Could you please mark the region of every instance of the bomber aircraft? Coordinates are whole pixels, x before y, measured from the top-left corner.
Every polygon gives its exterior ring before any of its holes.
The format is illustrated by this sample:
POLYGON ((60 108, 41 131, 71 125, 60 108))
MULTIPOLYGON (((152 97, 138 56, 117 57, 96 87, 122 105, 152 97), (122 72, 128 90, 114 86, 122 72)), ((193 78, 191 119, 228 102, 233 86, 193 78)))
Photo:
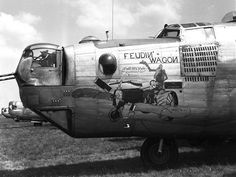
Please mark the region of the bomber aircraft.
POLYGON ((33 123, 35 127, 36 126, 41 126, 43 122, 47 122, 46 121, 45 119, 41 117, 37 114, 29 109, 30 108, 25 108, 22 103, 23 102, 17 101, 10 101, 9 104, 9 108, 8 106, 9 113, 15 121, 29 121, 33 123))
POLYGON ((12 119, 14 118, 10 115, 9 110, 8 108, 2 108, 1 110, 1 114, 6 118, 12 118, 12 119))
POLYGON ((202 22, 166 25, 160 33, 153 39, 125 40, 106 40, 102 41, 90 36, 85 38, 77 44, 65 47, 47 43, 40 43, 27 46, 24 50, 15 73, 2 75, 3 80, 15 78, 19 86, 20 97, 24 105, 46 119, 69 135, 76 138, 107 137, 128 137, 132 136, 147 137, 141 148, 141 158, 145 164, 156 167, 168 166, 176 162, 178 155, 177 139, 222 139, 236 138, 236 22, 235 12, 231 12, 224 17, 222 23, 211 24, 202 22))

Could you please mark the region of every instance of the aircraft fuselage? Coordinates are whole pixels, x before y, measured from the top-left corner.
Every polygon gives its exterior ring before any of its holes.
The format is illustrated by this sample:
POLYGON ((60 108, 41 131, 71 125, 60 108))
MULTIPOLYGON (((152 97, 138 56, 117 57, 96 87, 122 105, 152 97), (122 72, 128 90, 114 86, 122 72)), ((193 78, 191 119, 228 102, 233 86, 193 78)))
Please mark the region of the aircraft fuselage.
POLYGON ((236 23, 227 24, 184 26, 167 26, 156 39, 144 40, 121 40, 88 42, 62 48, 58 46, 49 44, 36 44, 27 47, 17 68, 17 80, 19 85, 21 99, 25 106, 33 110, 60 128, 71 136, 78 137, 134 136, 153 137, 189 137, 210 136, 236 137, 236 115, 236 38, 236 23), (47 50, 51 63, 40 58, 43 50, 47 50), (31 50, 34 54, 25 54, 31 50))

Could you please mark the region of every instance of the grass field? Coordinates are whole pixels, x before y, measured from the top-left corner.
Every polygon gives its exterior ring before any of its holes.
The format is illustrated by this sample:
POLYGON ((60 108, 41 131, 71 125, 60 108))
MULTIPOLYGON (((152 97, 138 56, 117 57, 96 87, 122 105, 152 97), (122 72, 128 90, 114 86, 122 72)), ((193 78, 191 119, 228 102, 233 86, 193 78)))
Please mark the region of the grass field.
POLYGON ((174 169, 164 169, 160 170, 148 169, 143 166, 139 157, 139 151, 144 139, 138 138, 108 138, 86 139, 73 139, 48 123, 41 127, 33 127, 31 123, 23 122, 17 123, 11 120, 0 118, 0 177, 9 176, 24 177, 43 176, 47 177, 52 176, 105 176, 138 176, 179 177, 232 177, 236 176, 236 144, 223 144, 218 146, 214 146, 205 150, 198 148, 180 147, 180 158, 177 165, 174 169))

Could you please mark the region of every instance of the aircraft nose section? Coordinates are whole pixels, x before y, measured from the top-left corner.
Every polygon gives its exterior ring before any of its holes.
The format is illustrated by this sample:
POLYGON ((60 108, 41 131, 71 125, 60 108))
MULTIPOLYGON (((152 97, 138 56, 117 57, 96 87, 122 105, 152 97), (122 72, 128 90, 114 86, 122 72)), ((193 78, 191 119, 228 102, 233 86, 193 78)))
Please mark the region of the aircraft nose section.
POLYGON ((30 57, 28 58, 23 59, 25 60, 21 60, 18 66, 16 73, 16 78, 18 82, 18 83, 22 84, 26 84, 27 82, 27 85, 35 85, 35 79, 34 81, 31 77, 31 70, 30 70, 32 63, 32 58, 30 57))

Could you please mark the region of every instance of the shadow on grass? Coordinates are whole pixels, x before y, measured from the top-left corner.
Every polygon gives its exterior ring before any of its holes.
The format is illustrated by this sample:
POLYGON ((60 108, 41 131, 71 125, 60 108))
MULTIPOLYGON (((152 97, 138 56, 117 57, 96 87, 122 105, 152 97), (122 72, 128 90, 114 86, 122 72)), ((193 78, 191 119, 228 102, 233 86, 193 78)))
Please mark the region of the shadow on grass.
POLYGON ((22 177, 43 176, 48 176, 52 177, 61 176, 71 176, 92 175, 98 175, 98 176, 106 174, 113 175, 123 173, 134 173, 146 171, 145 170, 138 156, 134 158, 120 159, 112 160, 108 160, 89 162, 84 162, 76 164, 68 165, 62 165, 52 166, 37 168, 32 168, 24 170, 6 171, 2 171, 0 172, 0 176, 12 176, 22 177))
POLYGON ((24 125, 20 126, 21 125, 17 126, 13 126, 5 127, 0 127, 0 130, 4 130, 17 129, 25 128, 34 127, 33 125, 24 125))
MULTIPOLYGON (((22 177, 43 176, 47 177, 66 176, 97 175, 95 176, 108 175, 116 175, 129 174, 144 173, 148 173, 148 169, 144 167, 139 157, 133 157, 135 158, 117 159, 105 160, 89 162, 83 162, 76 164, 65 165, 65 164, 53 166, 44 167, 36 168, 31 168, 23 170, 19 170, 11 171, 6 170, 0 171, 0 176, 15 177, 13 176, 22 177)), ((213 146, 201 151, 195 152, 193 151, 180 153, 178 164, 172 169, 179 169, 189 167, 200 167, 204 165, 223 165, 236 165, 236 143, 232 144, 228 144, 217 146, 213 146)), ((225 174, 224 177, 231 177, 236 176, 236 172, 233 171, 232 173, 225 174)), ((161 171, 166 169, 158 169, 161 171)))
POLYGON ((236 172, 232 172, 234 173, 224 174, 223 177, 236 177, 236 172))
POLYGON ((121 151, 131 150, 135 150, 140 151, 141 149, 141 147, 139 146, 135 146, 131 147, 125 148, 120 148, 121 151))
POLYGON ((146 138, 138 137, 123 137, 119 138, 110 138, 106 141, 115 142, 119 142, 117 143, 121 142, 125 142, 134 140, 135 141, 144 141, 145 139, 146 138))
POLYGON ((210 165, 231 165, 236 164, 236 144, 235 142, 233 143, 226 143, 215 145, 210 145, 203 147, 205 148, 198 152, 192 152, 194 151, 180 153, 179 160, 180 167, 184 165, 184 164, 188 164, 189 166, 193 166, 210 165))
POLYGON ((58 129, 58 128, 51 125, 52 124, 47 124, 40 126, 35 126, 32 124, 26 125, 22 125, 18 124, 20 125, 12 125, 8 126, 10 125, 4 126, 0 126, 0 130, 5 130, 16 129, 31 128, 41 128, 54 129, 58 129))

